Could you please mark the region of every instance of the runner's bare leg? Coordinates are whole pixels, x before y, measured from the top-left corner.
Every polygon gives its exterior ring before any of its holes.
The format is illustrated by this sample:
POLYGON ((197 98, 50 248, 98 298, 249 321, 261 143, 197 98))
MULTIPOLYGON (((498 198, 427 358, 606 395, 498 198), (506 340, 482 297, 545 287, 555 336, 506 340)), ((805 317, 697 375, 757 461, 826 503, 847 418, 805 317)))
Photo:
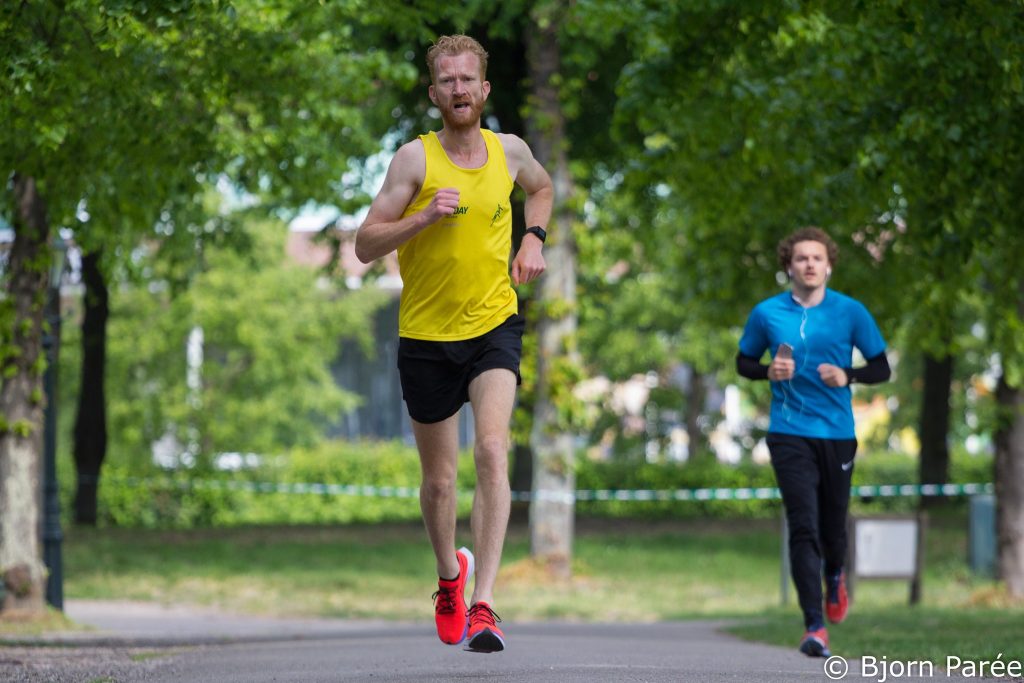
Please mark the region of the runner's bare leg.
POLYGON ((452 416, 440 422, 427 424, 411 420, 415 438, 420 457, 422 480, 420 488, 420 505, 425 526, 436 557, 438 576, 447 579, 455 578, 460 571, 455 552, 456 528, 456 483, 458 448, 458 413, 452 416))
POLYGON ((474 456, 477 478, 471 521, 476 562, 476 579, 470 604, 483 601, 493 605, 493 591, 498 571, 509 518, 511 498, 508 471, 509 427, 515 400, 516 376, 512 371, 498 368, 483 372, 469 384, 469 395, 475 420, 475 437, 474 456))

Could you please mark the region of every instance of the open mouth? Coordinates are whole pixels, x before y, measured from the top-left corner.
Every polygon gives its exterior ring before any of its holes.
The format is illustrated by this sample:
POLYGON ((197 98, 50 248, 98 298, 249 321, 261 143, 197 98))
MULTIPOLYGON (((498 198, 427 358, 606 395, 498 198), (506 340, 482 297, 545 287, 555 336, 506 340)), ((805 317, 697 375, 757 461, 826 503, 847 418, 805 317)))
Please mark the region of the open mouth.
POLYGON ((453 109, 457 111, 462 111, 466 110, 470 108, 470 103, 466 102, 458 102, 453 105, 453 109))

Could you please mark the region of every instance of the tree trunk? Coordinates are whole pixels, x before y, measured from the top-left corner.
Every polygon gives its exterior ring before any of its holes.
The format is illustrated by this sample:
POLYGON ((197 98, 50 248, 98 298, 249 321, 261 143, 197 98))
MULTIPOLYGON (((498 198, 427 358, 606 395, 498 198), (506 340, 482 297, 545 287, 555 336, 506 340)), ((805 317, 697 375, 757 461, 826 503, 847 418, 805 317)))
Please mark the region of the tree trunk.
POLYGON ((545 11, 561 12, 560 3, 546 3, 533 10, 531 26, 527 30, 527 58, 531 84, 528 140, 538 161, 551 173, 556 197, 552 228, 545 250, 547 270, 539 285, 538 345, 536 395, 531 442, 534 454, 533 493, 530 510, 531 550, 533 557, 547 564, 554 576, 570 577, 574 526, 574 440, 559 419, 559 411, 553 397, 554 390, 564 392, 569 388, 557 385, 552 372, 558 363, 573 362, 577 319, 576 300, 575 244, 572 233, 573 215, 567 204, 572 188, 565 147, 564 122, 557 85, 560 66, 557 19, 550 15, 540 16, 545 11))
POLYGON ((82 257, 82 278, 85 286, 84 299, 84 315, 82 325, 82 371, 78 407, 74 429, 74 455, 77 477, 77 488, 74 507, 75 523, 95 526, 97 521, 97 493, 101 468, 107 449, 107 430, 105 406, 105 356, 108 313, 108 291, 100 266, 100 252, 90 252, 82 257))
POLYGON ((686 397, 685 416, 685 423, 688 439, 688 452, 690 461, 706 456, 710 458, 710 452, 706 447, 704 434, 701 429, 699 419, 704 411, 707 393, 705 384, 704 375, 691 366, 690 382, 686 397))
POLYGON ((43 391, 41 369, 43 318, 49 271, 48 228, 45 205, 33 178, 14 175, 13 187, 16 203, 15 238, 9 258, 5 301, 0 301, 12 326, 1 331, 3 342, 0 346, 0 452, 0 576, 4 583, 5 593, 0 611, 40 614, 44 611, 45 566, 42 562, 40 544, 40 473, 42 446, 43 391))
POLYGON ((997 515, 998 574, 1005 583, 1010 594, 1018 598, 1024 597, 1024 392, 1018 387, 1011 387, 1007 382, 1004 374, 1000 379, 996 396, 1003 418, 996 433, 995 485, 996 489, 997 515))
MULTIPOLYGON (((995 436, 996 453, 994 474, 997 506, 997 565, 999 577, 1005 582, 1009 594, 1016 598, 1024 598, 1024 387, 1009 385, 1004 369, 997 388, 996 396, 999 409, 999 421, 995 436)), ((1019 282, 1018 315, 1024 319, 1024 279, 1019 282)))
MULTIPOLYGON (((921 484, 947 484, 949 476, 949 454, 948 437, 950 426, 950 393, 953 371, 953 356, 938 358, 926 353, 924 359, 924 383, 919 430, 921 445, 919 468, 919 479, 921 484)), ((922 496, 921 503, 923 507, 933 507, 945 501, 942 496, 922 496)))

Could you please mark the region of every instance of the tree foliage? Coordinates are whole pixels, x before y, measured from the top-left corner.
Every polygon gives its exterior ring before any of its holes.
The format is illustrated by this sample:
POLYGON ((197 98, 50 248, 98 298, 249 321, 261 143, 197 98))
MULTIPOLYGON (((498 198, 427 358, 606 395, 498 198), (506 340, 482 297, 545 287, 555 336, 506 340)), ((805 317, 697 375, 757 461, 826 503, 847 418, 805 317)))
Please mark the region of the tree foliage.
MULTIPOLYGON (((387 294, 371 289, 350 292, 310 268, 285 262, 284 224, 250 219, 248 231, 254 238, 254 249, 242 254, 228 245, 208 250, 204 271, 196 277, 189 288, 173 295, 161 280, 121 288, 112 295, 108 384, 111 448, 123 463, 140 467, 150 458, 154 441, 170 436, 201 463, 209 466, 212 456, 224 452, 251 452, 271 457, 292 447, 314 445, 341 414, 354 407, 358 398, 338 387, 329 368, 344 343, 357 343, 372 350, 370 316, 387 294), (193 331, 202 333, 201 365, 192 369, 199 384, 189 385, 188 340, 193 331)), ((73 395, 74 377, 66 379, 66 394, 73 395)), ((66 361, 72 368, 77 356, 72 353, 66 361)))
MULTIPOLYGON (((33 486, 29 470, 15 482, 4 465, 15 456, 39 461, 39 440, 27 440, 39 427, 39 380, 41 364, 17 362, 19 355, 34 356, 43 331, 35 324, 23 344, 13 328, 37 318, 47 277, 34 292, 11 283, 26 282, 25 269, 43 270, 51 226, 73 228, 76 243, 89 252, 104 254, 107 273, 129 264, 143 235, 176 248, 188 273, 203 270, 189 265, 211 237, 231 224, 204 212, 203 196, 210 187, 226 187, 266 208, 297 206, 341 194, 343 202, 359 198, 357 189, 344 187, 350 157, 368 155, 390 122, 389 102, 380 86, 408 84, 414 72, 403 60, 372 46, 382 21, 395 22, 385 7, 356 0, 312 6, 291 0, 216 2, 121 0, 27 0, 0 7, 0 120, 0 166, 13 181, 0 199, 0 217, 15 227, 20 255, 3 274, 7 296, 0 300, 0 356, 4 378, 1 394, 17 415, 30 415, 20 432, 0 431, 0 476, 6 489, 25 491, 33 486)), ((42 573, 28 540, 36 533, 30 513, 19 527, 0 534, 0 571, 27 566, 28 595, 37 595, 42 573)), ((0 511, 14 503, 0 497, 0 511)))

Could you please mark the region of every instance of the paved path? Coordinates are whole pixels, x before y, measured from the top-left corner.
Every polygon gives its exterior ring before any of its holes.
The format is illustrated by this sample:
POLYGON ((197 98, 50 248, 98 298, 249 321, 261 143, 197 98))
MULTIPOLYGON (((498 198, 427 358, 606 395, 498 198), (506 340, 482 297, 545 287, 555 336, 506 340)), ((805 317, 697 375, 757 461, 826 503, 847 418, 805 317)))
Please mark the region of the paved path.
MULTIPOLYGON (((81 681, 226 683, 351 681, 408 682, 461 681, 599 682, 754 681, 769 683, 828 680, 823 671, 823 661, 806 658, 794 649, 748 643, 719 632, 720 622, 702 621, 641 624, 507 623, 508 651, 487 656, 440 644, 430 623, 415 624, 315 619, 272 619, 224 615, 211 611, 161 607, 147 604, 69 601, 65 611, 73 620, 95 628, 85 632, 49 634, 30 643, 0 647, 0 681, 81 681)), ((878 680, 861 676, 857 663, 853 661, 848 680, 878 680)), ((901 681, 934 679, 901 677, 901 681)))

